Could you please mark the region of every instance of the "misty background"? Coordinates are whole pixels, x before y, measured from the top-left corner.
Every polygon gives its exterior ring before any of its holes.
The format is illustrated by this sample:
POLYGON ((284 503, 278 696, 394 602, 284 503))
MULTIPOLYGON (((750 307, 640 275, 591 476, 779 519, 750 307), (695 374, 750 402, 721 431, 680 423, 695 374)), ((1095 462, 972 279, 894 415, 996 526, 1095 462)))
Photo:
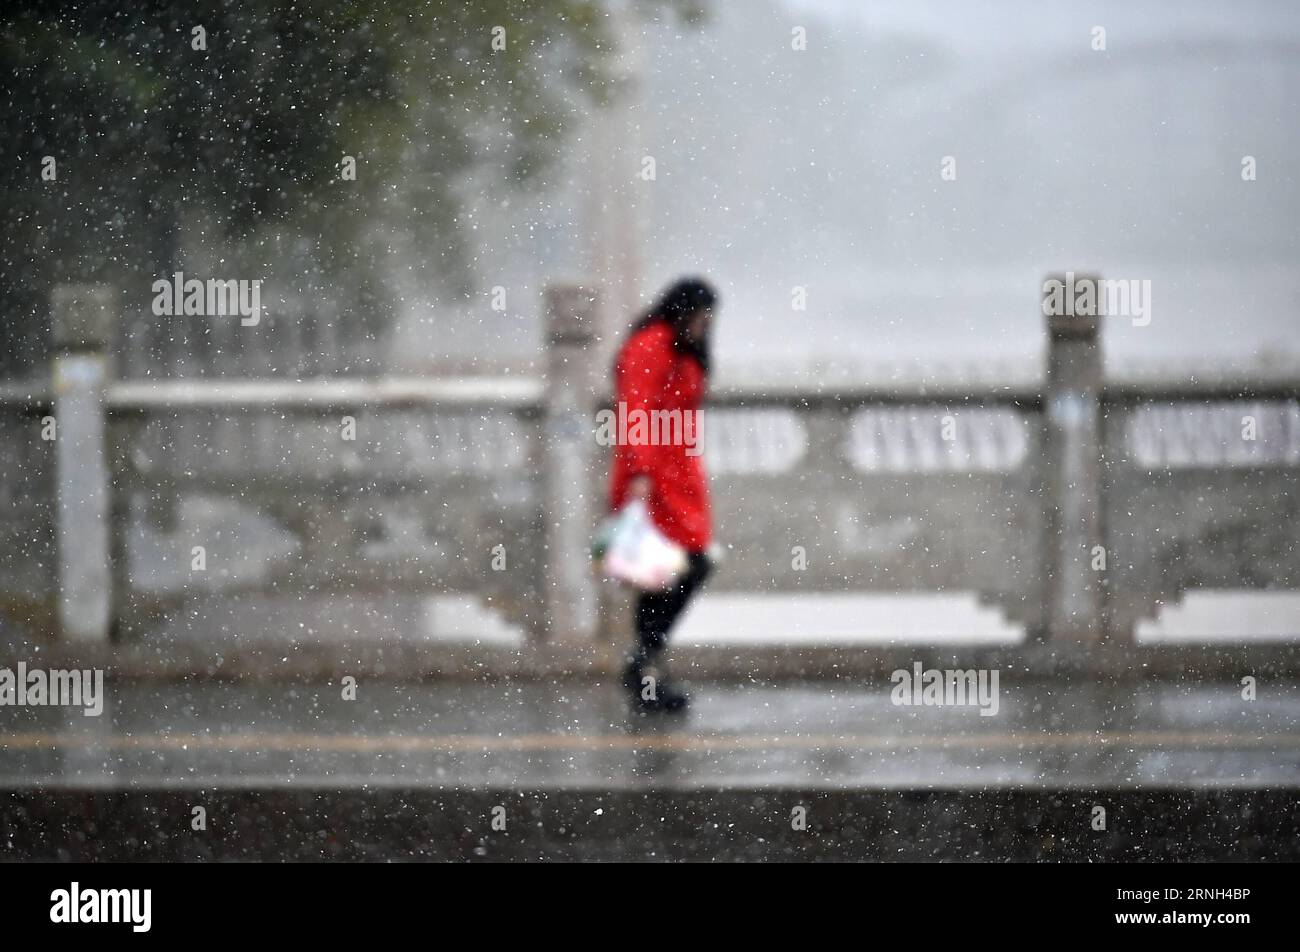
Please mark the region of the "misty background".
POLYGON ((323 6, 307 19, 266 4, 163 6, 125 16, 104 0, 59 15, 20 3, 7 12, 1 190, 11 221, 0 242, 7 319, 0 336, 8 376, 40 371, 50 288, 71 281, 101 281, 122 288, 127 317, 118 347, 126 376, 460 373, 537 370, 541 287, 570 279, 600 286, 604 299, 601 360, 657 289, 686 271, 710 276, 724 293, 717 345, 722 379, 836 365, 848 379, 876 378, 913 363, 943 377, 945 365, 984 366, 991 375, 1036 373, 1044 339, 1038 292, 1045 273, 1070 270, 1151 283, 1151 323, 1107 322, 1107 363, 1177 369, 1295 362, 1295 290, 1300 10, 1287 3, 856 3, 845 0, 545 0, 525 8, 500 0, 453 8, 409 0, 368 8, 323 6), (265 319, 256 337, 218 323, 161 321, 148 311, 153 279, 173 273, 263 280, 265 319), (61 162, 57 183, 38 179, 45 154, 61 162), (207 24, 208 49, 189 48, 194 23, 207 24), (341 156, 357 159, 357 181, 340 181, 341 156), (492 28, 507 23, 505 50, 491 50, 492 28), (1255 157, 1257 180, 1242 180, 1243 156, 1255 157), (1094 50, 1094 27, 1105 29, 1105 51, 1094 50), (791 48, 795 28, 804 30, 806 50, 791 48), (640 178, 647 157, 655 161, 654 181, 640 178), (957 179, 939 177, 950 155, 957 179))
MULTIPOLYGON (((636 281, 642 299, 682 272, 706 272, 725 294, 717 345, 722 376, 788 363, 857 362, 869 376, 880 362, 1024 364, 1037 361, 1044 340, 1038 288, 1047 271, 1072 269, 1152 282, 1151 324, 1109 321, 1104 344, 1110 365, 1285 363, 1296 358, 1297 153, 1300 76, 1300 9, 1278 3, 1010 3, 981 4, 762 1, 708 4, 703 22, 691 25, 669 15, 635 18, 623 35, 634 47, 639 86, 614 123, 628 136, 618 172, 632 201, 636 281), (642 155, 655 157, 657 180, 637 180, 642 155), (943 156, 956 158, 956 181, 939 178, 943 156), (807 288, 807 311, 791 308, 792 288, 807 288), (1257 180, 1242 181, 1242 158, 1257 159, 1257 180), (790 49, 795 26, 807 30, 807 51, 790 49), (1094 25, 1106 30, 1106 51, 1092 50, 1094 25)), ((524 203, 485 192, 475 206, 478 282, 525 289, 509 319, 477 306, 455 319, 411 296, 402 311, 399 349, 414 370, 428 357, 507 353, 525 359, 537 348, 537 290, 549 277, 591 275, 590 154, 581 133, 563 158, 568 180, 524 203)))

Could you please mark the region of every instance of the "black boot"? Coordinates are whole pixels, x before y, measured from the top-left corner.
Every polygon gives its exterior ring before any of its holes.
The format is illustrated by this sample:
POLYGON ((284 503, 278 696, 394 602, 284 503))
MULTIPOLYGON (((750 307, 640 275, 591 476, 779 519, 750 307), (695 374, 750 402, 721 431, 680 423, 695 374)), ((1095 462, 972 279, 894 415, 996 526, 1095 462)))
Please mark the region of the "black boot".
POLYGON ((641 652, 631 658, 623 674, 622 683, 630 695, 634 710, 644 713, 663 711, 667 712, 684 710, 689 705, 689 695, 679 686, 664 674, 662 666, 655 664, 655 659, 641 652), (651 683, 646 684, 647 672, 652 679, 651 683))
POLYGON ((670 712, 683 711, 688 708, 690 701, 690 696, 680 683, 665 677, 660 679, 656 685, 657 705, 659 710, 670 712))

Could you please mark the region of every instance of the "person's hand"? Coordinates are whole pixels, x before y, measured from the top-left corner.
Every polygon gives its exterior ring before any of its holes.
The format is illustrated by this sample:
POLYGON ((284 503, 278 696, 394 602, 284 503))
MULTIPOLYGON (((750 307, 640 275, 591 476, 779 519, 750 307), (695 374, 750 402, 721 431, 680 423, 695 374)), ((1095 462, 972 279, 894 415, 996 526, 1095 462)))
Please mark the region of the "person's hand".
POLYGON ((650 477, 646 475, 637 475, 631 479, 628 485, 627 492, 627 498, 629 501, 633 500, 648 501, 652 487, 652 483, 650 477))

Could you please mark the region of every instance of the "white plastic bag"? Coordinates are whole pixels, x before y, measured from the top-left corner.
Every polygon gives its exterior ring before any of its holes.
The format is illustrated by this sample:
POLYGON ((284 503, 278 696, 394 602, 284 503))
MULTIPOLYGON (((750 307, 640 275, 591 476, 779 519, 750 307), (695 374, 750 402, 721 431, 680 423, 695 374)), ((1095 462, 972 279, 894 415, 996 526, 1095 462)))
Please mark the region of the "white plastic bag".
POLYGON ((604 522, 598 531, 592 553, 604 575, 642 590, 653 591, 667 589, 687 570, 688 560, 685 549, 668 539, 653 525, 643 501, 633 500, 604 522))

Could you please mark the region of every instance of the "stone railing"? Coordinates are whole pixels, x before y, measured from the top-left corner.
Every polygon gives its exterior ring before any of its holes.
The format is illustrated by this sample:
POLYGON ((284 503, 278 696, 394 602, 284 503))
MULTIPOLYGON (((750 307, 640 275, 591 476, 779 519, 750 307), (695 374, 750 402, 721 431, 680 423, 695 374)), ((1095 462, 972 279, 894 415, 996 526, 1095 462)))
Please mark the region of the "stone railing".
MULTIPOLYGON (((312 597, 331 593, 468 592, 545 643, 587 645, 600 638, 602 593, 587 569, 587 545, 603 504, 606 449, 595 445, 593 412, 607 400, 590 356, 594 294, 572 287, 549 291, 546 379, 115 381, 107 353, 118 310, 111 290, 69 286, 54 297, 55 354, 48 391, 0 384, 0 501, 5 507, 0 609, 4 616, 72 642, 104 642, 116 631, 126 640, 194 598, 312 597), (186 506, 206 506, 203 532, 184 531, 186 506), (240 535, 241 517, 263 526, 240 535)), ((908 380, 883 384, 718 386, 712 394, 703 425, 717 519, 729 557, 712 586, 719 591, 974 591, 1026 628, 1033 643, 1066 652, 1131 642, 1135 623, 1194 587, 1292 589, 1300 576, 1300 407, 1295 379, 1104 381, 1096 317, 1052 317, 1043 383, 908 380)))

